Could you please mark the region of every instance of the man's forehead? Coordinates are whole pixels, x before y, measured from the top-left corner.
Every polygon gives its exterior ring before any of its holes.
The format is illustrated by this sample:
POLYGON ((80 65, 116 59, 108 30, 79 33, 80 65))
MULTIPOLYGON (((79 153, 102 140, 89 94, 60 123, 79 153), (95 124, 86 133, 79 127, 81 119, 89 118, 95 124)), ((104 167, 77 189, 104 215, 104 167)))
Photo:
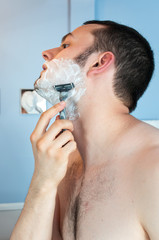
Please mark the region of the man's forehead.
POLYGON ((68 37, 76 38, 75 37, 82 34, 83 36, 83 34, 86 35, 90 35, 92 30, 103 27, 97 24, 90 24, 88 25, 83 25, 77 28, 71 33, 72 32, 65 34, 67 35, 63 36, 61 42, 66 41, 64 40, 68 37))
POLYGON ((73 37, 73 35, 70 31, 70 33, 68 33, 62 37, 62 38, 61 42, 65 41, 65 39, 69 36, 73 37))

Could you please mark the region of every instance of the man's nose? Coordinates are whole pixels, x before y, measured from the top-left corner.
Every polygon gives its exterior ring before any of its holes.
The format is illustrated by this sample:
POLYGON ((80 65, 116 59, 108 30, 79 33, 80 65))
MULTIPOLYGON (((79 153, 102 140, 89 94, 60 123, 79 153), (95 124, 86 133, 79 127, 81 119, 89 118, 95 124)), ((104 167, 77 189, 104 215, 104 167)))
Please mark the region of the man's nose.
POLYGON ((45 60, 48 61, 52 60, 54 57, 53 49, 48 49, 50 50, 46 50, 42 52, 42 55, 45 60))

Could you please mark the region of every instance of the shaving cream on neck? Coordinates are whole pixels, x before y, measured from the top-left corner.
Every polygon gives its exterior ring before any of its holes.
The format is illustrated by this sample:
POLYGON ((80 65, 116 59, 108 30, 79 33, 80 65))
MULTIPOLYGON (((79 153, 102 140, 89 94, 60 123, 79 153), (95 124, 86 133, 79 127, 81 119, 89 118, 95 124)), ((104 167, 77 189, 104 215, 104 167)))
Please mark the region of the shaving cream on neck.
POLYGON ((76 120, 79 116, 80 118, 80 114, 78 110, 77 104, 86 91, 85 80, 85 75, 80 66, 70 59, 66 59, 60 58, 62 59, 54 59, 50 61, 46 61, 45 64, 47 68, 39 79, 37 79, 34 85, 35 89, 38 94, 44 98, 53 105, 54 105, 59 102, 59 99, 60 93, 54 89, 54 85, 73 83, 74 83, 75 87, 69 91, 68 92, 68 96, 66 100, 65 99, 66 105, 66 118, 70 120, 76 120))

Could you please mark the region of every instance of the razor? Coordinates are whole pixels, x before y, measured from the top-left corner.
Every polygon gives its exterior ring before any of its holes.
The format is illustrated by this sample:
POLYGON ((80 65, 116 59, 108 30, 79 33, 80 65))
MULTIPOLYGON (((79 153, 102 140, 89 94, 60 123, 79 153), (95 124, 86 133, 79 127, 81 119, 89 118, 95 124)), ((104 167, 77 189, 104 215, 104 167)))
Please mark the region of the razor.
MULTIPOLYGON (((61 100, 59 101, 65 101, 67 99, 68 95, 68 91, 69 91, 75 87, 73 83, 68 83, 70 84, 66 84, 54 85, 54 89, 60 93, 59 99, 61 100)), ((59 114, 60 114, 60 119, 66 119, 66 112, 64 108, 59 114)), ((67 129, 62 129, 61 133, 66 130, 67 129)))
MULTIPOLYGON (((68 92, 76 86, 72 83, 69 83, 67 84, 54 85, 54 89, 60 93, 59 99, 61 100, 59 101, 64 101, 66 100, 68 96, 68 92)), ((66 119, 66 112, 64 108, 59 114, 60 114, 60 119, 66 119)))

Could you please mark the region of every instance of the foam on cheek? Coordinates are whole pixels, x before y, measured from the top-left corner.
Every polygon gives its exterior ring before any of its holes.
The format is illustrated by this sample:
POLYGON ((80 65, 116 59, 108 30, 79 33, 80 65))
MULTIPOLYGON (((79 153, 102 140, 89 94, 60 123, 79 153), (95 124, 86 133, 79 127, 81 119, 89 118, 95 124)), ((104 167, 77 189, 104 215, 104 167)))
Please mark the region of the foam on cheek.
POLYGON ((70 120, 74 120, 78 118, 80 116, 77 105, 78 102, 84 94, 86 90, 85 81, 85 75, 82 71, 78 64, 76 64, 73 60, 69 59, 64 59, 60 58, 62 59, 53 59, 53 60, 49 62, 45 62, 46 67, 47 65, 47 69, 44 73, 43 71, 42 77, 37 80, 34 85, 37 93, 48 101, 53 105, 54 105, 59 102, 59 95, 61 94, 54 89, 54 85, 69 83, 73 82, 75 86, 72 90, 68 91, 68 98, 64 101, 66 101, 66 118, 70 120))

